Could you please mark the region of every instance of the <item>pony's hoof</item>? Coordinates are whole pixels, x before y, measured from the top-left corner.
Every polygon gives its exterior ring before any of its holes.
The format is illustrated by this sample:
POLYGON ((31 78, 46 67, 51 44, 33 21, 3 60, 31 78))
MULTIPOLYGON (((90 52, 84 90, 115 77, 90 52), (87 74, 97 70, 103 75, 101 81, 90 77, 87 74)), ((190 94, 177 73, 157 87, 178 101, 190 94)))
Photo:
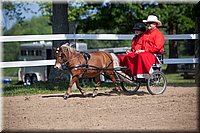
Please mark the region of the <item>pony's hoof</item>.
POLYGON ((81 93, 83 94, 81 95, 85 97, 87 95, 85 93, 81 93))
POLYGON ((119 95, 121 95, 121 90, 117 90, 116 93, 119 95))
POLYGON ((67 100, 69 96, 65 95, 64 94, 64 98, 63 96, 64 100, 67 100))
POLYGON ((92 98, 95 98, 97 95, 96 91, 94 94, 93 92, 92 98))

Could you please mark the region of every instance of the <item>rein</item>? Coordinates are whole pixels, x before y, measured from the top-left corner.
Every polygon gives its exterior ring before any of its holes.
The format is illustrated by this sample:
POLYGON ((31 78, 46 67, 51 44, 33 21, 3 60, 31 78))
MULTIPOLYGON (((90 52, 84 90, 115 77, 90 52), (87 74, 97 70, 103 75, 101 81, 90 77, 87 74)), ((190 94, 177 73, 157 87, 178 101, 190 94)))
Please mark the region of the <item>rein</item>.
POLYGON ((80 57, 80 54, 79 54, 73 58, 68 60, 68 61, 65 62, 65 64, 69 63, 71 61, 75 60, 75 59, 80 57))

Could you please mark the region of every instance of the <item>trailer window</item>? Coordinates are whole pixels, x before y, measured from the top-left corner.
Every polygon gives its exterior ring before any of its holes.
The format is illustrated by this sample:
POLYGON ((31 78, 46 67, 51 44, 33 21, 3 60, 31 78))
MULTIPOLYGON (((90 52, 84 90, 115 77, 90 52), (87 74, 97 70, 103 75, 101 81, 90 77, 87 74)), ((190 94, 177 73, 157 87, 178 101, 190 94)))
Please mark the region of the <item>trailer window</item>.
POLYGON ((24 56, 26 55, 26 50, 21 50, 21 55, 24 56))
POLYGON ((34 50, 31 50, 31 55, 34 56, 34 50))
POLYGON ((36 56, 41 56, 42 55, 42 51, 40 50, 36 50, 36 56))

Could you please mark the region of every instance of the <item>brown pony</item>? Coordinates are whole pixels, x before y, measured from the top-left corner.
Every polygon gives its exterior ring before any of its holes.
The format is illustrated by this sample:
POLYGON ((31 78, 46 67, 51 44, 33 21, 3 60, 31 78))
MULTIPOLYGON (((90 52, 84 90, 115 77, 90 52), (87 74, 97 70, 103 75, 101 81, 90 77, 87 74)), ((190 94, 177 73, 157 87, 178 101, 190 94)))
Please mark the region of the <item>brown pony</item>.
POLYGON ((100 75, 103 71, 104 72, 109 76, 113 83, 117 92, 120 92, 120 88, 117 87, 115 74, 113 70, 113 59, 110 53, 106 52, 94 52, 89 54, 88 58, 91 58, 87 60, 84 56, 83 53, 81 53, 77 51, 73 48, 68 45, 70 44, 63 44, 63 45, 55 49, 56 50, 56 54, 55 55, 56 61, 54 67, 54 68, 61 69, 62 69, 62 64, 65 64, 72 76, 72 79, 71 79, 68 87, 64 96, 64 99, 67 99, 69 97, 71 89, 74 83, 76 83, 77 88, 78 88, 82 95, 84 95, 84 91, 81 88, 79 84, 79 78, 95 78, 95 88, 93 91, 93 97, 97 95, 98 88, 100 85, 100 75))

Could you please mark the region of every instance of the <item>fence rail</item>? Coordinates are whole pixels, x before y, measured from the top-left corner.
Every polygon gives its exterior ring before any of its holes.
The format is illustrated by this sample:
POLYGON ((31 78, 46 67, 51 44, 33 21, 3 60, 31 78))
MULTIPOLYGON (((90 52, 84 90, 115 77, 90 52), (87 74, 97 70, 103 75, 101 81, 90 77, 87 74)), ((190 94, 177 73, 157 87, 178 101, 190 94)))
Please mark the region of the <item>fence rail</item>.
MULTIPOLYGON (((0 42, 7 42, 26 41, 38 41, 57 40, 131 40, 133 36, 133 34, 55 34, 51 35, 33 35, 13 36, 0 36, 0 42)), ((56 60, 38 60, 36 61, 22 61, 4 62, 0 62, 0 68, 19 67, 41 66, 52 65, 54 65, 55 61, 56 60)), ((164 59, 164 64, 194 64, 199 63, 197 58, 172 58, 168 59, 164 59)), ((165 35, 165 40, 191 40, 198 39, 198 34, 178 34, 174 35, 165 35)))
MULTIPOLYGON (((131 40, 133 36, 133 34, 54 34, 52 35, 32 35, 14 36, 0 36, 0 42, 8 42, 25 41, 39 41, 56 40, 91 40, 131 40)), ((198 39, 198 34, 178 34, 174 35, 163 35, 165 36, 165 40, 185 40, 194 39, 198 39)))
MULTIPOLYGON (((52 60, 44 60, 28 61, 21 61, 5 62, 0 62, 0 68, 5 68, 20 67, 26 67, 37 66, 41 66, 54 65, 55 63, 55 59, 50 59, 52 60)), ((198 62, 198 58, 179 58, 181 59, 175 58, 171 58, 169 59, 165 59, 163 60, 164 64, 197 64, 198 62)))

